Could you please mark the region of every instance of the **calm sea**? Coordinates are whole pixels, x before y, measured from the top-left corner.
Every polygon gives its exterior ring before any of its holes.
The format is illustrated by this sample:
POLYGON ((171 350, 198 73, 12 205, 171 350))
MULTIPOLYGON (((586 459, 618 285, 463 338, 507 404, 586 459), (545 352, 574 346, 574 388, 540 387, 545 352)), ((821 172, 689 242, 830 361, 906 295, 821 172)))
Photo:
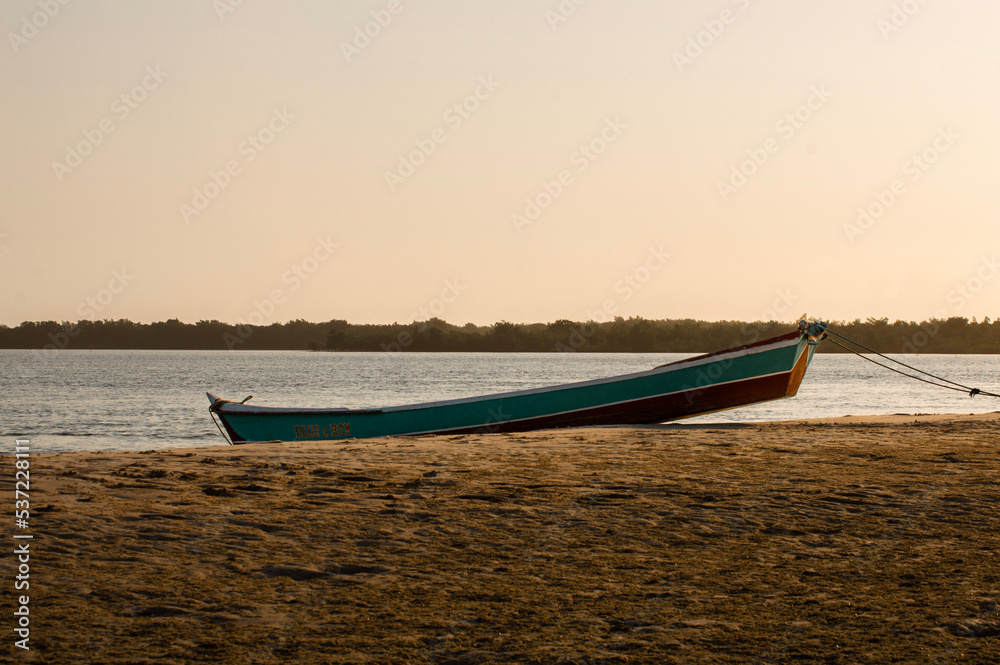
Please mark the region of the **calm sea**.
MULTIPOLYGON (((33 451, 134 450, 224 444, 208 413, 206 391, 237 401, 252 394, 257 405, 309 407, 378 407, 477 395, 598 378, 642 370, 688 356, 684 354, 427 354, 192 351, 131 351, 71 350, 52 352, 0 350, 0 436, 12 445, 14 437, 30 439, 33 451)), ((836 416, 905 413, 979 413, 1000 410, 1000 398, 970 397, 905 379, 851 355, 816 355, 797 397, 692 419, 685 422, 744 422, 836 416)), ((1000 392, 1000 355, 957 356, 923 355, 897 357, 924 370, 985 390, 1000 392)))

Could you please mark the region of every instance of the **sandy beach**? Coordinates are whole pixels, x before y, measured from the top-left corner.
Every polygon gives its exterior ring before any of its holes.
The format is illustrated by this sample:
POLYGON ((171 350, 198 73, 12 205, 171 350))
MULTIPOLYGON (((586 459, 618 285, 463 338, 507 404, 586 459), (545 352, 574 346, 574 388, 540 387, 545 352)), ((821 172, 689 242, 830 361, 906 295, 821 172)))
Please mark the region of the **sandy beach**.
MULTIPOLYGON (((33 454, 31 458, 31 651, 13 648, 15 593, 9 580, 2 595, 8 662, 51 663, 889 663, 991 663, 1000 661, 1000 413, 972 416, 894 416, 744 425, 561 430, 529 433, 163 450, 149 452, 33 454)), ((5 455, 2 478, 13 511, 13 459, 5 455)))

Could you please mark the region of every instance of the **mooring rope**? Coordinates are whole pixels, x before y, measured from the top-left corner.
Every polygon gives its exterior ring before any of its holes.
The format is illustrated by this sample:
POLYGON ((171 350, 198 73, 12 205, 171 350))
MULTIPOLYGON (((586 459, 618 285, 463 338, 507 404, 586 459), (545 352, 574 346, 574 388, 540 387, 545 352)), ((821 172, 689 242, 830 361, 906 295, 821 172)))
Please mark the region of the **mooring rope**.
POLYGON ((831 338, 828 338, 831 343, 852 353, 865 360, 906 377, 943 388, 966 393, 971 397, 978 395, 991 396, 1000 398, 1000 394, 996 394, 967 386, 933 374, 912 366, 869 348, 827 328, 826 332, 860 348, 872 354, 916 372, 932 378, 943 383, 937 383, 918 376, 911 375, 867 357, 861 353, 842 344, 831 338))
POLYGON ((213 411, 214 402, 213 405, 209 407, 210 414, 214 422, 226 441, 230 445, 234 445, 231 439, 223 429, 217 418, 214 409, 213 411))

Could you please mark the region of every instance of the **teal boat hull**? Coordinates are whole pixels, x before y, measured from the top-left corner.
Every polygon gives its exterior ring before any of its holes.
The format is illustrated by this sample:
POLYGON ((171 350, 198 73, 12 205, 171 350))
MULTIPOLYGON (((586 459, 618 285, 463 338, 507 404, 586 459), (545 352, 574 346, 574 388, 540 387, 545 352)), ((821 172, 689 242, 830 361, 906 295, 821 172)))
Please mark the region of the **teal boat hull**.
POLYGON ((814 325, 799 331, 751 344, 664 365, 647 371, 590 381, 462 399, 371 409, 302 409, 259 406, 219 399, 209 393, 210 410, 229 440, 235 444, 270 441, 324 441, 391 436, 529 431, 548 428, 659 423, 794 396, 813 356, 816 340, 822 330, 814 325))

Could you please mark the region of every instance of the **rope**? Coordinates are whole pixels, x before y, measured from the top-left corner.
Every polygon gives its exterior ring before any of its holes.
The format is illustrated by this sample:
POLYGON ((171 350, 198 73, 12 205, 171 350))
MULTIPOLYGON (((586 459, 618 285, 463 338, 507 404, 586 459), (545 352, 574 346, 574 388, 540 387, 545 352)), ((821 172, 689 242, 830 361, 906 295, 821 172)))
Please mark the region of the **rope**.
POLYGON ((978 395, 992 396, 1000 398, 1000 395, 967 386, 916 368, 871 349, 827 328, 825 331, 870 353, 924 375, 932 378, 943 383, 936 383, 921 377, 908 374, 890 366, 878 362, 863 355, 859 352, 844 345, 831 338, 831 343, 852 353, 865 360, 906 377, 943 388, 966 393, 971 397, 978 395))
MULTIPOLYGON (((938 380, 957 386, 967 392, 969 392, 974 389, 929 373, 887 356, 867 347, 833 331, 828 330, 829 333, 838 337, 848 342, 873 354, 917 372, 938 380)), ((850 349, 846 350, 856 353, 850 349)))
MULTIPOLYGON (((964 393, 971 392, 972 389, 968 390, 961 388, 941 384, 916 376, 911 375, 867 357, 852 349, 842 344, 831 338, 829 341, 835 345, 849 352, 853 353, 859 357, 872 363, 908 378, 914 379, 934 386, 948 389, 964 393)), ((977 390, 977 395, 982 392, 977 390)))
POLYGON ((230 445, 234 445, 218 421, 215 413, 210 405, 209 410, 212 418, 214 422, 226 441, 230 445))

